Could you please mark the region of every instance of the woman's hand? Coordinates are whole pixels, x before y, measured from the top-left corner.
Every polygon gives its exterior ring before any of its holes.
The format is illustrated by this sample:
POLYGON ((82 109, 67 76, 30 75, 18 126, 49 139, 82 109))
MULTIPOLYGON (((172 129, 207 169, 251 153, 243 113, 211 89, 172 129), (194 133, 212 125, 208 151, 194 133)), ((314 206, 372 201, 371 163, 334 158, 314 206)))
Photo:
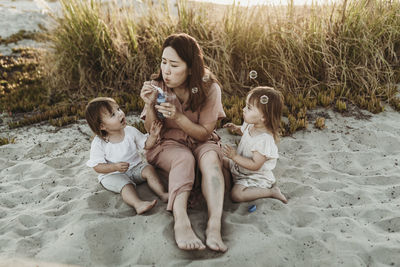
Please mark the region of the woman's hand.
POLYGON ((224 145, 222 149, 223 149, 223 154, 230 159, 232 159, 233 161, 234 157, 238 154, 237 153, 235 149, 228 145, 224 145))
POLYGON ((156 89, 152 86, 150 81, 146 81, 143 86, 141 90, 140 96, 146 104, 152 106, 156 103, 157 95, 158 93, 156 89))
POLYGON ((157 110, 159 112, 163 114, 165 118, 176 120, 181 114, 176 108, 173 104, 166 102, 167 103, 162 103, 159 105, 155 105, 155 107, 157 110))

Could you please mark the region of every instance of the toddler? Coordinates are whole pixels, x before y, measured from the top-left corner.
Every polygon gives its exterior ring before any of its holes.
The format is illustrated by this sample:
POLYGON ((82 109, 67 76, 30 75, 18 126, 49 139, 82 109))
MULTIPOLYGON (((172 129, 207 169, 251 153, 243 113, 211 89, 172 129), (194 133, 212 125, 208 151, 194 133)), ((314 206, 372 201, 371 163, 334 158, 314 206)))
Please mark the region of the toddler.
POLYGON ((168 195, 160 181, 155 169, 150 165, 142 161, 139 151, 152 148, 156 143, 158 139, 162 125, 160 121, 154 121, 151 127, 150 133, 148 137, 133 127, 127 126, 124 112, 119 107, 113 98, 99 97, 90 101, 86 108, 86 119, 91 129, 96 135, 91 144, 90 158, 86 165, 92 167, 99 174, 98 178, 100 183, 108 190, 116 193, 120 193, 125 203, 135 208, 137 214, 141 214, 151 209, 156 204, 157 200, 149 201, 144 201, 140 199, 135 189, 137 184, 147 181, 150 187, 165 203, 168 199, 168 195))
POLYGON ((246 105, 243 111, 244 122, 242 126, 228 123, 223 126, 238 134, 242 135, 237 151, 229 145, 223 146, 223 152, 226 157, 223 162, 225 170, 230 170, 234 183, 231 193, 232 200, 236 202, 246 202, 261 198, 276 198, 287 204, 287 199, 275 184, 276 180, 272 172, 275 167, 278 157, 278 150, 275 141, 279 140, 279 131, 283 102, 283 97, 280 92, 269 87, 258 87, 251 90, 248 95, 246 101, 246 105))

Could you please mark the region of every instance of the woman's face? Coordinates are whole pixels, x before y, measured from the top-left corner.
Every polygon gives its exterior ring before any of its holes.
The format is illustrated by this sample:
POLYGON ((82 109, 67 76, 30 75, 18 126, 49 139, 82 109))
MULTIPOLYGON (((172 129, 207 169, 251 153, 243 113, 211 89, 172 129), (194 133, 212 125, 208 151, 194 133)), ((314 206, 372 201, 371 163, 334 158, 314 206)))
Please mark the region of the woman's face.
POLYGON ((189 72, 186 62, 181 59, 177 53, 172 47, 168 46, 164 50, 162 55, 161 70, 164 81, 167 86, 171 88, 176 88, 182 86, 186 82, 189 72))

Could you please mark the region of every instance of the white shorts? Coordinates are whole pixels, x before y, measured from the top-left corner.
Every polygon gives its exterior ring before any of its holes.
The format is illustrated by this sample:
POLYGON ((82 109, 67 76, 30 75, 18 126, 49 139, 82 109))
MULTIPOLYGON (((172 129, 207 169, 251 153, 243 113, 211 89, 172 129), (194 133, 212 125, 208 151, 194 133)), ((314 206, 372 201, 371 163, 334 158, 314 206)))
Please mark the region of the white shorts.
POLYGON ((133 184, 136 188, 136 185, 145 182, 145 181, 142 176, 142 172, 145 167, 150 166, 148 163, 142 162, 130 169, 125 173, 113 173, 105 176, 100 182, 104 188, 108 190, 116 193, 120 193, 123 187, 128 184, 133 184))

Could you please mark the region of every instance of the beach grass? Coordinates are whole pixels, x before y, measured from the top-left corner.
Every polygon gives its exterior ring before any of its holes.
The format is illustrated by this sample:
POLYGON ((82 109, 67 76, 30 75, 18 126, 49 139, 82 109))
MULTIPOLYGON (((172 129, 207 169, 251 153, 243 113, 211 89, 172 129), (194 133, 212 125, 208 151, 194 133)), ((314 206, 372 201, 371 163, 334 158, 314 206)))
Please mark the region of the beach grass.
MULTIPOLYGON (((46 89, 42 91, 46 98, 48 107, 76 108, 77 113, 62 116, 81 116, 84 103, 92 97, 103 95, 115 97, 126 111, 139 111, 144 107, 139 95, 142 84, 159 68, 162 42, 171 33, 186 32, 198 40, 204 52, 206 64, 217 76, 223 88, 223 101, 228 120, 240 124, 242 120, 241 112, 244 102, 243 96, 253 87, 260 85, 272 86, 283 92, 285 99, 284 116, 288 118, 282 125, 283 134, 290 134, 297 130, 306 128, 308 124, 307 111, 318 106, 330 107, 339 112, 348 112, 349 104, 376 113, 383 111, 386 103, 400 111, 400 101, 396 84, 400 82, 400 1, 367 0, 351 1, 328 5, 295 6, 291 4, 284 6, 245 7, 234 5, 214 11, 206 4, 195 4, 185 1, 177 1, 177 14, 168 9, 167 1, 160 1, 160 5, 153 5, 152 1, 145 1, 144 10, 136 6, 128 5, 122 8, 114 2, 105 6, 98 1, 61 0, 63 17, 54 17, 55 28, 47 32, 50 48, 42 57, 40 65, 44 72, 42 82, 46 89), (250 71, 257 71, 256 79, 249 76, 250 71)), ((1 109, 10 111, 15 102, 9 102, 1 109)), ((63 117, 62 121, 67 123, 77 118, 63 117)), ((65 125, 54 121, 53 125, 65 125)), ((324 124, 318 123, 320 129, 324 124)))

